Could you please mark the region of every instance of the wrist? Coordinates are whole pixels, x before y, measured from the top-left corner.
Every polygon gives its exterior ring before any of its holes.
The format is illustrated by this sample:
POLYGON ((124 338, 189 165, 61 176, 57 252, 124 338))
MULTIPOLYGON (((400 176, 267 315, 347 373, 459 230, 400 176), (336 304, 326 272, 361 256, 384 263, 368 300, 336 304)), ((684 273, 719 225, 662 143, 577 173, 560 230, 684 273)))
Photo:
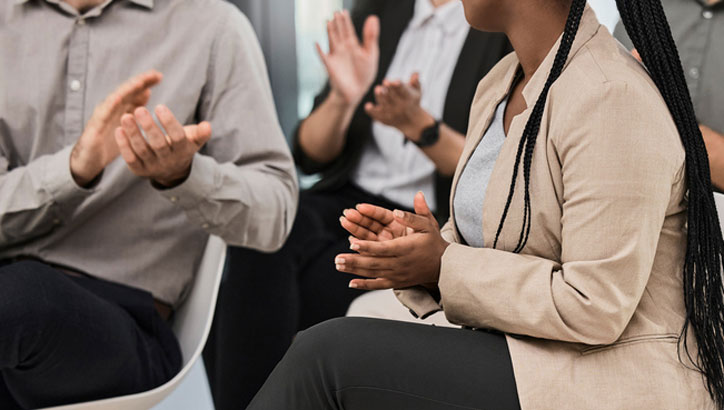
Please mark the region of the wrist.
POLYGON ((174 188, 180 185, 187 180, 190 174, 191 170, 191 165, 189 165, 184 172, 152 179, 152 184, 160 189, 169 189, 174 188))
POLYGON ((357 106, 361 102, 361 98, 357 99, 350 99, 346 97, 336 89, 332 88, 329 94, 328 99, 331 104, 336 107, 342 110, 349 111, 355 110, 357 106))
POLYGON ((400 131, 402 131, 406 138, 407 138, 414 142, 419 142, 424 131, 436 124, 436 119, 420 107, 411 117, 408 125, 401 127, 400 131))
POLYGON ((93 161, 93 156, 88 156, 83 148, 77 143, 71 151, 70 160, 70 167, 71 175, 78 186, 83 187, 87 187, 91 185, 102 172, 104 168, 101 164, 95 163, 98 161, 93 161))

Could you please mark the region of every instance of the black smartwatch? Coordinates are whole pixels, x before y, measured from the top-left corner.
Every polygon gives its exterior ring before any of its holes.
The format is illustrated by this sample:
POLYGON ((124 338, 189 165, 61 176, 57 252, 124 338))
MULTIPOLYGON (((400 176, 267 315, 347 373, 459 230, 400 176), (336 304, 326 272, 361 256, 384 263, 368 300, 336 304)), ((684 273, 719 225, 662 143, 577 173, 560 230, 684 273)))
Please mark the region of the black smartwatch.
POLYGON ((414 142, 418 147, 422 148, 429 147, 435 144, 439 141, 440 135, 440 121, 436 121, 434 125, 427 128, 422 131, 421 135, 419 140, 414 142))

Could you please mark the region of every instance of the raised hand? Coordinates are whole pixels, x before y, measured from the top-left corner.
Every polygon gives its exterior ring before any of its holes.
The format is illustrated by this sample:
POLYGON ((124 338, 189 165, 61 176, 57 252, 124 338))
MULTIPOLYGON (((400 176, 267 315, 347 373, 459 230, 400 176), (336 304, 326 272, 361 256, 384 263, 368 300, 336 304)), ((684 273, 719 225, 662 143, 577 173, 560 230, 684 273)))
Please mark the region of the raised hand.
POLYGON ((211 137, 211 125, 207 122, 203 122, 197 125, 182 126, 167 107, 160 105, 154 109, 157 117, 168 134, 158 127, 150 113, 144 106, 135 110, 133 114, 125 114, 121 121, 121 126, 116 129, 115 138, 121 154, 131 171, 138 176, 150 179, 154 182, 164 187, 174 187, 184 182, 190 173, 193 157, 211 137), (148 137, 148 142, 142 134, 139 125, 148 137))
POLYGON ((119 154, 119 150, 113 135, 115 129, 120 125, 121 117, 139 107, 145 106, 149 101, 151 93, 150 89, 162 80, 162 73, 152 70, 136 76, 122 84, 101 103, 96 108, 83 133, 73 148, 70 160, 71 174, 78 185, 86 186, 100 174, 106 166, 112 162, 119 154))
POLYGON ((375 93, 376 104, 368 103, 364 107, 369 116, 379 122, 398 129, 409 139, 414 142, 419 140, 424 130, 435 124, 435 119, 421 107, 422 89, 418 74, 416 73, 411 76, 409 83, 398 81, 385 80, 382 85, 375 87, 375 93))
POLYGON ((380 24, 377 16, 371 16, 366 20, 363 30, 363 43, 359 41, 348 11, 336 12, 333 19, 327 23, 327 28, 329 40, 329 53, 325 54, 319 44, 315 45, 329 76, 332 92, 347 104, 357 106, 373 83, 376 78, 380 52, 379 47, 380 24))
POLYGON ((396 288, 403 288, 420 285, 431 287, 438 282, 442 255, 450 244, 441 237, 438 224, 428 206, 422 193, 418 193, 415 198, 415 214, 397 210, 392 213, 395 225, 404 227, 404 231, 399 228, 393 229, 400 235, 392 239, 383 240, 379 239, 394 222, 388 222, 383 229, 371 222, 365 233, 371 240, 352 239, 350 248, 359 254, 339 254, 335 260, 337 270, 362 276, 369 279, 355 279, 350 282, 350 287, 359 289, 374 290, 396 288), (373 232, 375 236, 368 234, 373 232))

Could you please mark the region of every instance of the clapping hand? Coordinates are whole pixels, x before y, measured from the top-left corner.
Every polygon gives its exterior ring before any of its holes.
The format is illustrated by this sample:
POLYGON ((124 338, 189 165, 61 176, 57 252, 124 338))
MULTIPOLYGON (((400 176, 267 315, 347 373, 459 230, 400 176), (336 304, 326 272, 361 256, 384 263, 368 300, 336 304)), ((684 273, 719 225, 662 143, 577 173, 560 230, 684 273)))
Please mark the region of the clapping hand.
POLYGON ((157 184, 169 188, 180 184, 189 176, 194 155, 207 143, 211 136, 211 125, 207 122, 202 122, 197 125, 182 126, 167 107, 160 105, 155 108, 156 115, 166 132, 157 125, 150 113, 145 107, 137 108, 134 113, 124 115, 121 120, 121 126, 116 129, 115 138, 123 158, 133 173, 140 177, 148 178, 157 184), (148 139, 147 141, 141 132, 141 127, 145 133, 148 139))
POLYGON ((341 220, 342 226, 354 236, 350 241, 350 249, 358 253, 341 254, 336 257, 335 262, 337 270, 368 278, 351 280, 350 287, 364 290, 397 289, 421 285, 430 287, 438 282, 442 255, 450 244, 441 237, 438 224, 428 206, 422 193, 418 193, 415 198, 415 214, 398 210, 392 211, 370 205, 359 205, 356 210, 347 210, 341 220))
POLYGON ((159 83, 162 78, 162 73, 152 70, 136 76, 122 84, 101 103, 96 107, 81 136, 72 151, 70 162, 71 173, 77 184, 81 186, 86 186, 100 174, 119 154, 119 149, 113 137, 113 132, 120 124, 122 115, 131 112, 138 107, 144 107, 151 97, 151 88, 159 83))
POLYGON ((346 11, 335 13, 334 18, 326 24, 329 40, 329 54, 324 53, 320 45, 316 45, 318 53, 328 73, 332 90, 332 94, 339 98, 346 104, 356 106, 360 103, 376 78, 380 52, 379 47, 380 24, 377 16, 368 16, 363 29, 363 43, 359 41, 349 13, 346 11))
POLYGON ((375 87, 375 93, 376 104, 368 103, 364 107, 369 116, 379 122, 398 129, 409 139, 414 142, 418 141, 425 129, 435 124, 435 119, 421 107, 422 89, 418 73, 414 73, 408 83, 396 81, 385 80, 382 85, 375 87))

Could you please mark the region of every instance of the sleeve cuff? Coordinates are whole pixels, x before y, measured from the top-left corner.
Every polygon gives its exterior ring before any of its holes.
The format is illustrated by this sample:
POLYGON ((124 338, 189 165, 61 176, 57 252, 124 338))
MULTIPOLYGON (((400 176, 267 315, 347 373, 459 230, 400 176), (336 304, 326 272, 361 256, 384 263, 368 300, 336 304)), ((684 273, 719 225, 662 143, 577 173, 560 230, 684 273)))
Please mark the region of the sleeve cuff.
POLYGON ((197 207, 204 199, 208 198, 218 185, 220 178, 216 161, 212 158, 196 153, 192 162, 190 174, 184 182, 174 188, 157 190, 170 201, 176 204, 187 211, 197 207))
POLYGON ((42 161, 41 170, 41 184, 44 190, 49 193, 56 203, 62 204, 76 198, 88 196, 96 191, 96 188, 83 188, 76 183, 72 175, 70 168, 70 157, 72 152, 73 146, 69 146, 48 157, 46 161, 42 161))
POLYGON ((424 319, 433 314, 442 310, 441 306, 432 296, 426 288, 420 286, 403 289, 396 289, 395 294, 399 301, 411 311, 412 315, 418 318, 424 319))

